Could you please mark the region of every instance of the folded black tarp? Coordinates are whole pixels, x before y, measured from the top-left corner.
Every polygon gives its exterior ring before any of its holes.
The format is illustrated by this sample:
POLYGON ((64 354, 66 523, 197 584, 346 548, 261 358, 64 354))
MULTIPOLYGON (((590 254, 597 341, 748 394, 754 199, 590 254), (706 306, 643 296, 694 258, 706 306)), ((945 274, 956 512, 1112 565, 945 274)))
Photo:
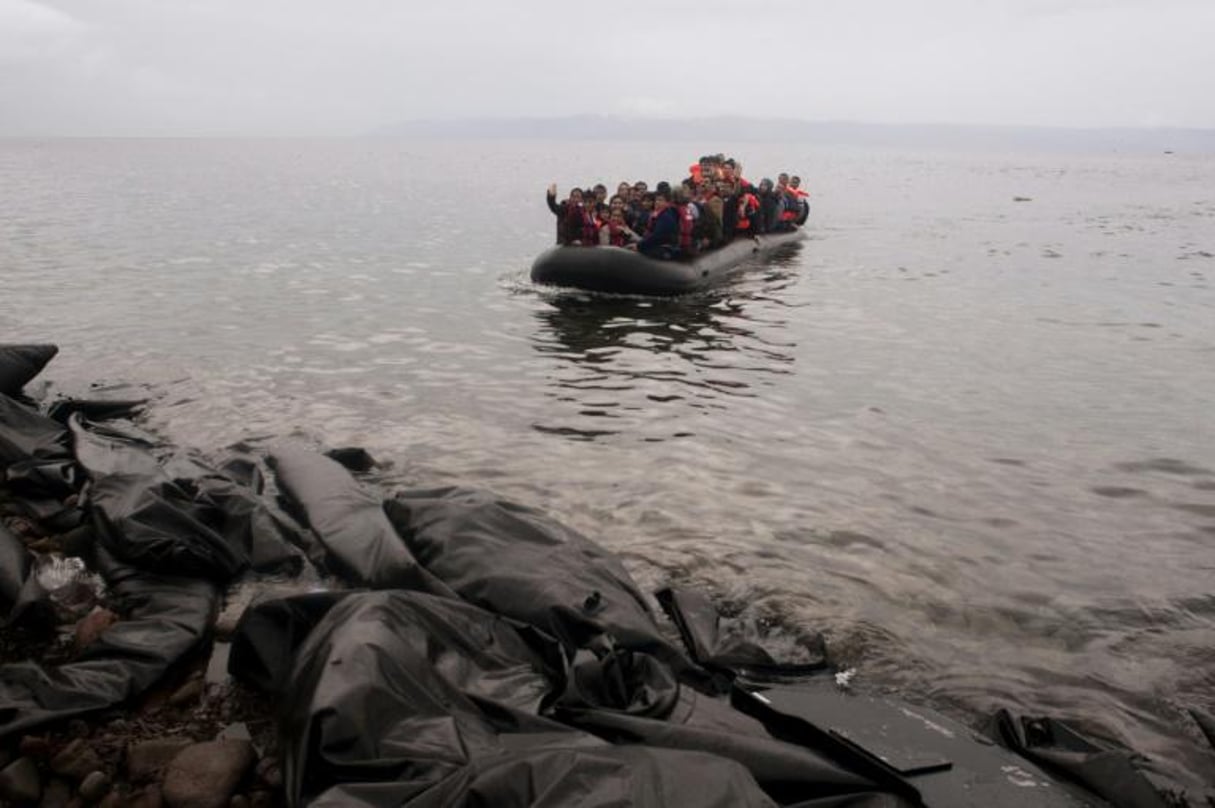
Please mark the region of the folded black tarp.
POLYGON ((0 522, 0 627, 17 625, 30 618, 39 623, 48 624, 53 612, 46 598, 46 592, 38 582, 32 556, 21 541, 0 522))
POLYGON ((489 492, 460 488, 405 491, 385 503, 385 511, 418 562, 470 603, 537 627, 557 638, 569 651, 588 646, 601 636, 624 648, 647 652, 680 669, 689 665, 685 655, 662 634, 646 601, 616 557, 585 537, 536 510, 498 498, 489 492))
POLYGON ((588 685, 566 689, 565 655, 554 639, 461 601, 408 592, 363 592, 334 596, 301 596, 293 606, 273 602, 253 607, 240 623, 229 667, 242 680, 246 670, 262 676, 283 645, 276 632, 298 638, 290 674, 261 678, 262 683, 279 679, 288 799, 294 805, 439 806, 466 805, 738 806, 777 804, 756 779, 757 771, 783 798, 796 794, 806 806, 819 796, 850 793, 853 805, 899 805, 871 792, 872 784, 802 749, 767 738, 759 725, 719 703, 679 694, 671 672, 656 660, 624 676, 628 693, 617 694, 634 708, 594 706, 606 688, 588 685), (670 711, 663 717, 645 717, 651 697, 659 690, 670 690, 670 711), (585 721, 592 732, 547 716, 551 706, 554 714, 585 721))
POLYGON ((4 394, 0 394, 0 465, 6 484, 19 493, 35 497, 65 497, 76 490, 79 480, 71 449, 68 430, 62 425, 4 394))
POLYGON ((451 590, 420 566, 386 518, 381 498, 362 487, 340 463, 300 446, 288 444, 272 449, 268 459, 280 489, 291 504, 291 510, 311 527, 326 550, 328 568, 354 586, 374 588, 402 588, 451 595, 451 590))
POLYGON ((95 552, 95 564, 109 586, 109 595, 122 614, 122 619, 100 635, 76 660, 51 669, 30 661, 0 666, 0 742, 48 723, 115 706, 137 695, 159 679, 172 665, 201 641, 213 619, 220 593, 212 582, 143 571, 114 559, 103 547, 95 552))
POLYGON ((0 344, 0 394, 17 395, 28 382, 38 375, 45 366, 58 352, 57 346, 48 344, 20 345, 0 344))
POLYGON ((101 542, 123 561, 167 574, 206 577, 225 583, 250 565, 262 571, 298 571, 302 558, 285 540, 291 530, 260 505, 256 494, 194 458, 176 456, 163 465, 154 454, 155 444, 132 427, 116 422, 92 424, 77 413, 69 418, 77 460, 89 475, 88 501, 101 542))

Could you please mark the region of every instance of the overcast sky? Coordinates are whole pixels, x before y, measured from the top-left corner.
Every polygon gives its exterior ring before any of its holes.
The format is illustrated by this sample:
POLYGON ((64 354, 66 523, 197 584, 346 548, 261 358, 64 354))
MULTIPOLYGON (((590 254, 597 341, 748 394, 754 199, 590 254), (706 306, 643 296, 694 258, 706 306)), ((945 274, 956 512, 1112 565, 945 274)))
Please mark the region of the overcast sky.
POLYGON ((590 112, 650 116, 740 113, 857 122, 999 124, 1083 127, 1164 126, 1215 128, 1215 0, 853 0, 673 0, 579 3, 533 0, 0 0, 0 135, 203 134, 356 134, 404 120, 492 116, 548 117, 590 112))

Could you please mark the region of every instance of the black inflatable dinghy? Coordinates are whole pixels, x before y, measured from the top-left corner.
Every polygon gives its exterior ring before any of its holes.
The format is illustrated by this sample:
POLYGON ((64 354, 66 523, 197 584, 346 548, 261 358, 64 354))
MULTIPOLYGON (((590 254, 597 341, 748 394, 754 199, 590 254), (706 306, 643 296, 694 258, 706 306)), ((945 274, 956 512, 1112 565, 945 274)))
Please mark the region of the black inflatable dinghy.
POLYGON ((540 255, 533 264, 530 278, 537 283, 606 293, 670 296, 682 295, 720 282, 731 275, 747 258, 795 243, 805 237, 804 231, 796 231, 763 235, 752 238, 738 238, 723 247, 704 253, 692 260, 658 260, 620 247, 587 247, 557 246, 540 255))

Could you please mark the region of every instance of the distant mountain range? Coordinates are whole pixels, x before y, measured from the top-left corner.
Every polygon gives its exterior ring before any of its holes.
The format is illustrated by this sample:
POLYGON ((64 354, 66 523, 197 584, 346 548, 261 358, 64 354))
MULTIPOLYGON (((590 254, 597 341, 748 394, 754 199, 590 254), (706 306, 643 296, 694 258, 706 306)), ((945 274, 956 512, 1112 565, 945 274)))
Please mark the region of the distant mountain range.
POLYGON ((1101 150, 1144 152, 1215 152, 1215 130, 1170 128, 1097 128, 1091 129, 933 124, 900 125, 723 116, 696 118, 642 118, 599 115, 580 115, 548 118, 482 118, 410 121, 383 127, 367 134, 380 137, 469 140, 482 139, 644 141, 669 140, 704 140, 711 131, 713 141, 801 141, 818 144, 901 147, 905 146, 1101 150))

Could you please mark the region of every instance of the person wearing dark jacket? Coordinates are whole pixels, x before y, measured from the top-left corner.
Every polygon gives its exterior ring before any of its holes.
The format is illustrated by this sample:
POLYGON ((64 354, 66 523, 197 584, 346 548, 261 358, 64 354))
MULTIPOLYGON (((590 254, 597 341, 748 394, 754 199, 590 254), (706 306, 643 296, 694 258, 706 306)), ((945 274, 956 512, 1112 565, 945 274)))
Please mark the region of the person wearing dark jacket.
POLYGON ((637 250, 648 257, 666 260, 676 257, 679 251, 680 223, 678 211, 670 205, 668 196, 662 192, 655 195, 655 206, 648 233, 637 245, 637 250))
POLYGON ((546 194, 546 202, 550 210, 556 217, 556 232, 558 244, 567 244, 580 237, 580 221, 577 227, 571 228, 569 224, 571 208, 580 208, 582 201, 582 191, 577 188, 571 189, 568 199, 559 203, 556 200, 556 184, 551 184, 548 188, 546 194))

